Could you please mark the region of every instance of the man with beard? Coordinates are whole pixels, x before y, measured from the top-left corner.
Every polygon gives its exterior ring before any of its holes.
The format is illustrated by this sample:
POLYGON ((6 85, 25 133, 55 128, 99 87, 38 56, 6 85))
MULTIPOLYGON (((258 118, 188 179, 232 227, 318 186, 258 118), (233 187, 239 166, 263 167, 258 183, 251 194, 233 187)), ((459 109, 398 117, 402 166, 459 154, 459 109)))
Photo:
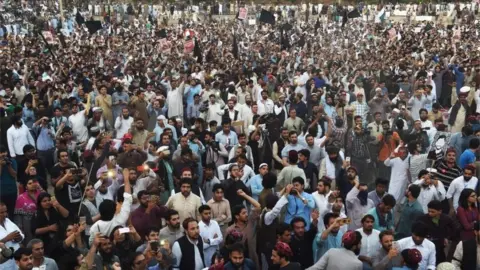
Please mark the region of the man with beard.
POLYGON ((120 259, 113 253, 112 246, 112 240, 106 236, 100 233, 96 233, 93 243, 88 253, 85 258, 85 261, 87 265, 88 269, 95 269, 99 270, 104 269, 113 269, 113 265, 116 263, 120 263, 120 259))
POLYGON ((289 134, 288 139, 289 137, 289 142, 282 150, 281 154, 283 161, 283 163, 284 167, 289 165, 288 164, 287 157, 289 157, 289 152, 293 150, 297 152, 305 148, 304 146, 298 143, 298 133, 295 131, 290 131, 289 134))
POLYGON ((159 196, 151 195, 143 189, 137 195, 140 205, 137 209, 132 212, 131 217, 131 223, 135 228, 139 235, 143 238, 148 234, 148 228, 152 226, 159 227, 161 226, 161 219, 166 217, 167 209, 165 206, 158 206, 159 196))
POLYGON ((285 104, 286 97, 284 93, 280 94, 279 99, 277 103, 275 103, 274 110, 275 115, 280 122, 281 125, 283 126, 284 121, 287 119, 287 111, 286 102, 285 104))
POLYGON ((131 111, 135 112, 134 115, 135 118, 139 118, 143 120, 143 123, 148 123, 148 113, 147 106, 148 108, 148 103, 145 99, 145 94, 144 90, 141 90, 141 89, 136 92, 136 96, 132 97, 129 104, 130 108, 131 111))
POLYGON ((375 95, 368 103, 368 104, 370 108, 370 112, 374 114, 374 115, 378 112, 382 113, 381 114, 381 119, 386 119, 386 111, 388 107, 392 104, 387 95, 386 95, 382 93, 382 89, 379 87, 375 89, 375 95))
POLYGON ((447 192, 446 197, 449 201, 450 207, 450 214, 453 218, 455 215, 455 213, 459 205, 459 198, 462 191, 467 188, 477 190, 478 178, 474 176, 475 174, 475 167, 470 164, 465 166, 463 170, 463 175, 458 177, 452 181, 449 187, 447 192))
POLYGON ((128 112, 127 104, 129 103, 130 99, 129 94, 124 91, 124 87, 117 81, 115 86, 115 91, 112 95, 113 118, 116 119, 124 114, 123 113, 124 109, 127 109, 128 112))
POLYGON ((273 155, 274 163, 274 168, 276 169, 277 173, 277 174, 282 170, 284 166, 281 154, 283 150, 284 146, 288 144, 289 134, 288 129, 282 127, 280 130, 280 138, 275 141, 272 146, 273 155))
POLYGON ((178 211, 180 218, 180 222, 183 222, 187 218, 196 218, 200 216, 198 209, 202 205, 200 197, 191 192, 192 190, 193 180, 190 178, 182 178, 180 184, 180 190, 181 191, 170 197, 166 204, 169 209, 174 209, 178 211))
MULTIPOLYGON (((157 124, 154 130, 153 131, 155 134, 155 141, 158 142, 161 140, 161 136, 164 132, 164 130, 168 128, 172 130, 172 131, 176 129, 175 128, 167 123, 166 124, 167 118, 163 115, 159 115, 157 118, 157 124)), ((172 138, 175 142, 178 140, 176 131, 172 133, 172 138)))
POLYGON ((356 230, 358 232, 362 235, 362 246, 360 250, 360 254, 358 258, 362 261, 365 269, 372 269, 373 265, 373 257, 380 247, 379 237, 380 231, 373 229, 374 217, 370 215, 365 215, 361 220, 362 227, 356 230))
POLYGON ((132 142, 131 138, 128 138, 123 140, 123 144, 122 145, 124 152, 123 152, 118 155, 117 162, 119 166, 125 169, 126 168, 131 168, 131 167, 135 168, 140 165, 144 163, 147 159, 148 158, 148 154, 142 150, 142 147, 138 147, 137 145, 132 142))
POLYGON ((470 91, 470 87, 466 86, 461 88, 458 97, 458 99, 455 104, 451 107, 449 116, 448 123, 451 128, 452 133, 460 132, 465 125, 467 121, 466 120, 467 116, 473 114, 473 109, 468 105, 467 98, 468 94, 470 91))
POLYGON ((231 150, 229 151, 228 160, 231 163, 236 161, 230 161, 236 157, 240 156, 236 154, 238 148, 241 147, 245 148, 246 152, 245 154, 250 164, 249 165, 253 164, 254 160, 252 152, 252 148, 248 145, 247 144, 248 140, 247 139, 247 135, 244 133, 240 133, 238 136, 238 144, 233 146, 231 150))
POLYGON ((227 108, 225 108, 221 114, 223 117, 222 116, 222 121, 230 120, 231 122, 244 120, 242 118, 242 116, 239 111, 234 108, 235 105, 233 100, 231 98, 227 103, 227 108))
POLYGON ((455 251, 452 262, 456 269, 476 269, 478 264, 477 261, 480 256, 480 248, 479 250, 480 242, 480 223, 476 222, 474 225, 474 232, 476 237, 468 240, 462 241, 457 245, 455 251))
POLYGON ((148 137, 153 137, 156 133, 150 134, 146 128, 145 130, 145 124, 144 120, 140 118, 137 118, 133 121, 135 121, 135 126, 132 126, 129 131, 133 136, 132 141, 139 147, 144 148, 145 141, 146 141, 148 137))
POLYGON ((204 262, 205 260, 203 248, 204 244, 199 232, 199 227, 198 223, 195 219, 191 218, 186 218, 182 224, 185 231, 185 235, 177 240, 173 245, 172 252, 176 259, 176 262, 172 269, 179 270, 187 269, 196 270, 202 270, 205 266, 204 262))
POLYGON ((135 210, 139 205, 139 201, 136 195, 141 191, 147 189, 156 179, 156 173, 146 165, 142 166, 143 171, 139 172, 136 168, 128 168, 129 175, 128 173, 128 179, 124 179, 124 182, 129 181, 132 189, 133 202, 132 209, 135 210))
POLYGON ((339 179, 343 171, 344 162, 343 161, 343 154, 338 147, 334 146, 326 146, 325 150, 329 158, 324 158, 321 162, 319 178, 326 176, 332 180, 331 184, 332 186, 332 190, 335 189, 336 179, 339 179))
POLYGON ((320 258, 332 248, 341 248, 341 240, 344 232, 340 230, 340 228, 345 220, 340 217, 335 213, 327 213, 323 218, 323 222, 326 229, 321 233, 319 239, 317 236, 316 238, 314 250, 315 258, 320 258))
POLYGON ((366 182, 370 182, 368 170, 371 162, 371 157, 368 145, 371 142, 375 140, 375 138, 369 134, 365 134, 363 129, 361 125, 356 125, 353 130, 353 136, 347 136, 346 155, 351 157, 351 164, 356 167, 359 178, 366 182))
POLYGON ((88 120, 87 125, 88 128, 98 127, 100 130, 100 132, 107 132, 112 130, 112 128, 110 124, 103 115, 103 111, 101 107, 96 107, 92 109, 93 113, 93 117, 88 120))
POLYGON ((7 140, 9 151, 11 157, 16 159, 17 162, 21 161, 24 157, 23 147, 28 144, 32 145, 36 145, 35 141, 30 132, 27 126, 23 124, 21 116, 14 115, 12 118, 12 125, 7 131, 7 140))
POLYGON ((294 108, 290 108, 289 113, 289 118, 284 122, 283 127, 287 128, 290 131, 296 131, 298 135, 299 134, 302 132, 303 128, 305 125, 304 121, 300 118, 297 117, 297 114, 294 108))
POLYGON ((84 110, 80 110, 79 104, 72 104, 71 114, 68 119, 68 124, 72 129, 73 135, 75 139, 79 142, 86 142, 88 139, 88 135, 87 122, 91 104, 90 105, 90 101, 91 95, 88 95, 87 103, 84 110))
POLYGON ((340 177, 336 180, 337 187, 340 193, 340 196, 344 202, 346 201, 346 197, 347 195, 352 189, 355 186, 356 180, 359 181, 358 178, 357 170, 355 167, 351 166, 349 162, 344 162, 344 163, 341 170, 340 177))
POLYGON ((456 243, 458 243, 458 233, 461 229, 460 227, 460 223, 453 219, 449 216, 442 213, 442 202, 435 200, 432 201, 427 204, 428 209, 428 213, 418 218, 418 220, 426 225, 428 229, 428 239, 434 243, 436 248, 436 262, 439 263, 446 261, 445 247, 448 246, 448 240, 452 241, 449 248, 447 252, 449 259, 453 252, 456 243))
POLYGON ((407 156, 409 155, 405 147, 401 146, 398 151, 398 158, 395 154, 395 152, 392 152, 389 158, 385 159, 384 165, 392 168, 391 172, 390 181, 388 192, 390 194, 394 197, 396 201, 401 201, 405 195, 405 191, 407 187, 407 183, 411 182, 409 170, 410 164, 410 158, 407 156))
POLYGON ((427 213, 428 211, 427 205, 434 200, 442 201, 445 199, 446 191, 442 183, 436 176, 437 170, 433 168, 427 168, 427 170, 421 170, 418 175, 418 179, 412 184, 419 185, 421 189, 420 194, 418 198, 418 201, 422 207, 424 213, 427 213))
POLYGON ((419 269, 432 270, 436 270, 436 249, 435 245, 429 240, 425 238, 429 233, 428 228, 424 223, 420 222, 416 222, 412 227, 412 236, 405 238, 396 241, 396 246, 398 247, 398 251, 401 252, 406 249, 414 248, 419 250, 422 256, 422 259, 419 265, 419 269))
POLYGON ((387 230, 392 230, 394 227, 393 213, 392 210, 395 206, 396 202, 395 198, 391 194, 387 194, 382 198, 382 202, 378 204, 375 208, 370 209, 367 213, 373 216, 375 220, 374 228, 380 231, 387 230))
POLYGON ((295 262, 290 262, 293 256, 293 253, 288 243, 278 242, 277 243, 273 249, 271 259, 274 265, 280 267, 277 269, 284 270, 300 270, 301 268, 300 264, 299 264, 295 262))
POLYGON ((225 270, 252 270, 257 269, 254 263, 251 259, 247 258, 245 258, 245 249, 241 243, 234 243, 229 249, 229 261, 224 267, 225 270))
POLYGON ((176 210, 170 209, 167 212, 165 219, 166 223, 167 226, 166 226, 160 230, 159 235, 159 239, 163 240, 167 240, 170 244, 171 248, 176 241, 176 240, 182 237, 184 231, 182 227, 181 226, 179 214, 176 210))
POLYGON ((342 237, 342 241, 343 247, 330 249, 316 264, 306 269, 309 270, 334 269, 363 270, 363 263, 356 257, 360 254, 360 250, 362 245, 362 235, 357 231, 347 231, 342 237))
POLYGON ((373 201, 368 198, 368 188, 366 184, 360 184, 357 178, 354 181, 354 186, 348 193, 346 197, 346 204, 347 216, 351 219, 351 223, 349 224, 348 229, 353 230, 357 230, 362 226, 363 222, 363 218, 362 218, 367 211, 375 206, 373 201))
POLYGON ((421 190, 420 186, 416 185, 409 185, 405 193, 406 198, 407 200, 402 204, 402 209, 396 230, 397 234, 397 238, 407 237, 411 235, 411 229, 412 225, 419 217, 423 215, 423 209, 421 204, 417 200, 421 190))
POLYGON ((261 100, 259 100, 257 101, 258 107, 258 114, 261 115, 273 113, 274 109, 274 102, 269 98, 268 97, 268 93, 266 90, 262 90, 264 91, 261 91, 261 100))
POLYGON ((120 115, 115 118, 116 119, 114 125, 116 132, 116 137, 117 139, 121 139, 125 136, 124 135, 128 133, 131 127, 134 120, 133 117, 131 117, 129 113, 128 108, 123 108, 120 115))
POLYGON ((372 259, 373 265, 373 269, 392 269, 392 267, 401 267, 401 258, 399 250, 393 245, 394 241, 393 231, 386 230, 381 232, 379 236, 381 247, 376 253, 372 259))
POLYGON ((310 229, 311 230, 305 231, 306 225, 306 220, 302 217, 295 217, 291 220, 290 225, 293 230, 293 235, 291 239, 290 246, 292 250, 294 255, 295 261, 300 263, 303 269, 312 266, 314 262, 313 257, 313 248, 312 244, 314 240, 317 233, 318 216, 318 212, 312 211, 311 219, 312 218, 310 229))
POLYGON ((24 248, 22 247, 17 250, 13 255, 15 259, 17 267, 17 269, 22 270, 32 270, 33 268, 33 263, 32 250, 28 248, 24 248))

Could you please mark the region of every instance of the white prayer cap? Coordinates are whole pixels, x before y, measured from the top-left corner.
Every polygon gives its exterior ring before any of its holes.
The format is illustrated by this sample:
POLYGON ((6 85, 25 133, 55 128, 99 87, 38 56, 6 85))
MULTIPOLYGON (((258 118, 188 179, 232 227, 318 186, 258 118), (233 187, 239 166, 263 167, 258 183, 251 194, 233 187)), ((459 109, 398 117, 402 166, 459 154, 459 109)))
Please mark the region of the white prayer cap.
POLYGON ((463 86, 465 87, 460 88, 460 93, 463 93, 468 94, 469 90, 470 92, 471 87, 467 86, 463 86))
POLYGON ((427 168, 426 170, 430 173, 437 173, 437 170, 434 168, 427 168))
POLYGON ((169 155, 170 153, 169 147, 167 146, 162 146, 158 148, 157 153, 164 153, 165 155, 169 155))
POLYGON ((157 120, 166 120, 166 117, 163 115, 159 115, 157 118, 157 120))
POLYGON ((454 270, 455 268, 455 267, 452 263, 448 262, 443 262, 438 265, 436 269, 439 270, 454 270))
POLYGON ((100 107, 95 107, 91 110, 93 110, 93 112, 103 112, 103 109, 100 107))
POLYGON ((400 113, 400 110, 396 108, 395 109, 394 107, 393 112, 398 113, 400 113))
POLYGON ((267 163, 263 163, 259 165, 259 169, 260 169, 265 166, 269 167, 268 166, 268 164, 267 163))

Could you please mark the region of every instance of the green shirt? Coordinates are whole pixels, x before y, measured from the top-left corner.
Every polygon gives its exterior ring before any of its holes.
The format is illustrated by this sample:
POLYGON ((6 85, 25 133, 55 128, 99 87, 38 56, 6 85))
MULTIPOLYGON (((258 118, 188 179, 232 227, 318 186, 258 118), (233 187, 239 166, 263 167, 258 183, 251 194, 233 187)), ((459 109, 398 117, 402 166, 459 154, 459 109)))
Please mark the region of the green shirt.
POLYGON ((413 224, 419 216, 423 215, 423 209, 420 203, 416 200, 412 202, 408 201, 402 205, 403 207, 398 226, 397 230, 396 239, 400 239, 402 238, 411 236, 411 229, 413 224))

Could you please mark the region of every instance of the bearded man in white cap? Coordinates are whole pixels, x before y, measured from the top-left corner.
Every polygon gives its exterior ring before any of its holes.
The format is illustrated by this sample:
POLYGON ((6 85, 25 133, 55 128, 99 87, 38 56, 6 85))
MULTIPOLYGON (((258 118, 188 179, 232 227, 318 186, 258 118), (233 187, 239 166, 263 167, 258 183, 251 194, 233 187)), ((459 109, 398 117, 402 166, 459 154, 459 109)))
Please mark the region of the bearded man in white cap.
POLYGON ((93 111, 93 117, 88 120, 87 125, 89 128, 96 127, 100 128, 100 132, 112 131, 112 128, 110 124, 104 117, 102 108, 98 107, 94 107, 92 111, 93 111))
POLYGON ((449 118, 448 123, 451 128, 451 132, 453 133, 457 132, 461 132, 462 127, 465 126, 466 121, 466 117, 474 112, 467 102, 467 97, 471 87, 465 86, 460 89, 458 99, 454 105, 450 108, 449 113, 449 118))

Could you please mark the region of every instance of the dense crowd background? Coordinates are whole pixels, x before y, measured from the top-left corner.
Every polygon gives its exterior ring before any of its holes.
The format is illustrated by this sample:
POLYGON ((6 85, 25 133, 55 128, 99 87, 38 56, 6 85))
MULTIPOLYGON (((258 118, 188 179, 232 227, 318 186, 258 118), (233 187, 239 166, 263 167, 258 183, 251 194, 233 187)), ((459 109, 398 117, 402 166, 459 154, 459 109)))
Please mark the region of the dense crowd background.
POLYGON ((477 3, 437 7, 431 4, 341 7, 331 6, 310 9, 277 7, 264 8, 239 7, 235 20, 218 20, 211 15, 224 13, 218 5, 207 10, 145 7, 125 5, 106 11, 76 9, 60 17, 58 10, 24 4, 23 11, 7 10, 2 16, 0 59, 0 269, 150 269, 353 269, 480 269, 480 229, 477 197, 480 137, 480 45, 478 41, 477 3), (397 10, 408 12, 404 19, 396 22, 385 17, 397 10), (418 16, 428 16, 434 21, 417 21, 418 16))

